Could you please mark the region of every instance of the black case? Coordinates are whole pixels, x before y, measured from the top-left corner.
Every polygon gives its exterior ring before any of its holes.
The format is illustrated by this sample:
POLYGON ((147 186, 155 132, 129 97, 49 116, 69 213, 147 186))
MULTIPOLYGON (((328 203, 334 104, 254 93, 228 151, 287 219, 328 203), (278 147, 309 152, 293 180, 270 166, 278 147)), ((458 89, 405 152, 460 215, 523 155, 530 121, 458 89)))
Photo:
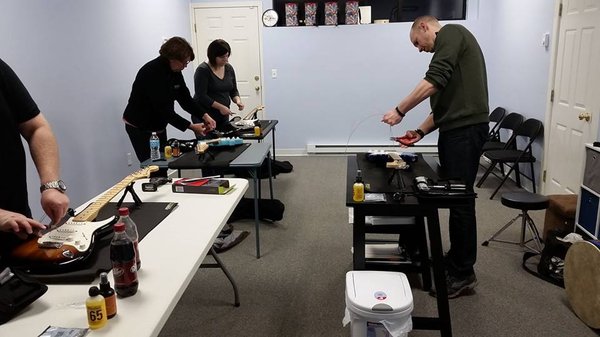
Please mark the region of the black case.
POLYGON ((43 295, 47 291, 48 287, 44 284, 38 282, 18 271, 12 271, 13 276, 0 285, 0 325, 10 320, 30 304, 43 295))

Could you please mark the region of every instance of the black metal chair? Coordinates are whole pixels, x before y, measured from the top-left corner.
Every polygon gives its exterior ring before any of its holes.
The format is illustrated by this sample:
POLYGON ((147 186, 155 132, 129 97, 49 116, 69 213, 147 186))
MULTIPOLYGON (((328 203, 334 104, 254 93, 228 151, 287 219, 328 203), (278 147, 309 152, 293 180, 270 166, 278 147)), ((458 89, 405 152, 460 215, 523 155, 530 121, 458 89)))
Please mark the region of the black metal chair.
POLYGON ((501 182, 492 194, 490 198, 492 200, 500 188, 505 182, 513 171, 515 172, 515 178, 517 186, 521 188, 521 175, 533 182, 533 193, 536 193, 536 189, 535 174, 533 164, 536 160, 532 152, 532 145, 535 140, 543 131, 543 125, 541 121, 532 118, 526 120, 515 132, 510 142, 506 144, 505 149, 495 150, 488 150, 482 154, 492 162, 484 174, 477 183, 477 187, 480 187, 490 174, 497 176, 493 171, 497 164, 501 166, 506 165, 510 168, 508 172, 504 174, 501 182), (524 174, 519 168, 519 163, 529 163, 530 167, 531 177, 524 174), (523 137, 528 139, 525 145, 522 149, 518 149, 518 137, 523 137))
POLYGON ((493 141, 491 140, 499 141, 499 135, 498 131, 500 126, 500 123, 503 119, 505 117, 506 111, 505 109, 501 107, 496 107, 489 115, 489 121, 495 123, 493 127, 490 130, 488 136, 488 140, 493 141))
MULTIPOLYGON (((488 141, 483 145, 482 152, 491 150, 495 150, 504 149, 507 145, 511 143, 515 136, 515 131, 520 127, 524 120, 524 118, 520 113, 512 112, 505 117, 490 130, 488 141), (502 140, 502 136, 505 132, 508 135, 505 141, 502 140), (498 128, 495 128, 497 124, 498 128)), ((491 120, 491 114, 490 117, 491 120)))

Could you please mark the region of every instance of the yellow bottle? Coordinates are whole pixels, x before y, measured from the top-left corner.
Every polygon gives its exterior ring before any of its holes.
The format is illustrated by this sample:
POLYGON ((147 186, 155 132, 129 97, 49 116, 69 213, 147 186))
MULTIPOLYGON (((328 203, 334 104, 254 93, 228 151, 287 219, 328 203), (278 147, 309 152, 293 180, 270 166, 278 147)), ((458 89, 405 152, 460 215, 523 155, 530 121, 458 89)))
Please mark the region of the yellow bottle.
POLYGON ((361 170, 357 170, 357 174, 355 182, 353 185, 353 201, 357 202, 361 202, 364 201, 365 195, 365 187, 363 181, 362 182, 361 170))
POLYGON ((167 145, 167 146, 164 147, 164 155, 165 159, 169 159, 172 158, 172 147, 167 145))
POLYGON ((259 127, 258 125, 254 127, 254 135, 258 137, 261 136, 261 130, 260 125, 259 127))
POLYGON ((91 329, 99 329, 105 326, 107 322, 107 313, 106 308, 105 301, 104 297, 100 293, 99 288, 95 286, 91 286, 88 292, 89 296, 86 301, 86 307, 88 324, 91 329))

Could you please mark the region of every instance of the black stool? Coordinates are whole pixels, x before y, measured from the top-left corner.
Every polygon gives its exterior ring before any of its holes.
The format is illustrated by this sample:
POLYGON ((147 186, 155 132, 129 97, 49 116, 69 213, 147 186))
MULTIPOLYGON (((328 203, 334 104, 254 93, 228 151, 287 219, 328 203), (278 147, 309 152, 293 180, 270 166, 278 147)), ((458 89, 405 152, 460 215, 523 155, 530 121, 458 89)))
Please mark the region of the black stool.
POLYGON ((484 246, 488 246, 489 242, 492 241, 517 244, 523 247, 531 250, 537 253, 541 252, 542 246, 540 236, 535 224, 527 212, 533 210, 540 210, 548 208, 549 202, 548 197, 528 192, 513 192, 511 193, 504 193, 501 198, 502 204, 507 207, 521 210, 521 214, 520 214, 505 225, 489 239, 481 244, 484 246), (520 216, 522 219, 521 238, 519 242, 507 241, 494 239, 516 221, 520 216), (526 241, 525 238, 525 229, 528 229, 532 237, 532 238, 526 241), (534 242, 537 248, 532 248, 526 244, 531 241, 534 242))

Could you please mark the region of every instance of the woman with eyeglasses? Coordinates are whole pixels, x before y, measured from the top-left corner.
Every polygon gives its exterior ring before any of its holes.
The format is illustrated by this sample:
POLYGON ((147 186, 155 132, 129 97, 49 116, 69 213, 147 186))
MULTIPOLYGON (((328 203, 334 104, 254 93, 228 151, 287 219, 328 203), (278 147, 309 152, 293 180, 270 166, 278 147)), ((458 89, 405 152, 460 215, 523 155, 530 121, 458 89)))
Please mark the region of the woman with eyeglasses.
POLYGON ((161 46, 158 57, 145 64, 138 72, 132 87, 131 94, 123 115, 126 131, 134 148, 138 160, 142 162, 150 158, 149 140, 153 132, 157 132, 161 145, 161 149, 166 145, 167 139, 166 126, 170 124, 181 131, 191 130, 197 135, 203 135, 215 127, 216 123, 204 109, 192 99, 190 92, 185 83, 182 71, 195 58, 193 50, 189 43, 181 37, 172 37, 161 46), (175 112, 174 107, 175 100, 186 111, 196 118, 194 122, 190 122, 175 112))
MULTIPOLYGON (((244 105, 241 99, 237 88, 235 72, 233 67, 229 62, 229 58, 231 54, 231 47, 227 42, 221 39, 218 39, 211 42, 207 49, 208 62, 204 62, 199 65, 196 70, 194 76, 195 91, 194 100, 203 106, 208 108, 209 115, 215 120, 217 130, 224 131, 228 131, 229 123, 229 119, 232 114, 230 107, 231 102, 235 103, 240 111, 244 109, 244 105)), ((193 121, 198 117, 192 117, 193 121)))

